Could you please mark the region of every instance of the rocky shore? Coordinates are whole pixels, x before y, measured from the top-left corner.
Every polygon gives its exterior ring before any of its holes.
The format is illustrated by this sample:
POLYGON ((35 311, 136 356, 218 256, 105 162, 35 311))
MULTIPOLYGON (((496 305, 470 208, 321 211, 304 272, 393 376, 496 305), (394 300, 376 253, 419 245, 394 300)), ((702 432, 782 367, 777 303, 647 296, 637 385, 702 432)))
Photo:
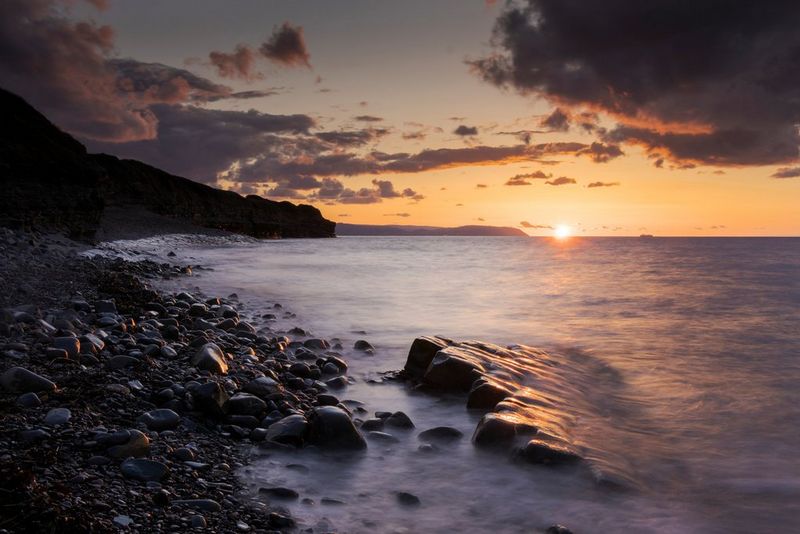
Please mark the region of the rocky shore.
POLYGON ((124 529, 154 532, 205 528, 221 532, 261 532, 293 529, 293 518, 270 500, 285 497, 286 488, 265 488, 256 497, 245 492, 235 476, 255 444, 269 442, 272 447, 304 446, 356 450, 367 446, 347 410, 332 393, 347 385, 347 365, 332 351, 329 342, 295 333, 296 340, 272 332, 268 325, 273 316, 245 317, 239 312, 236 294, 221 298, 182 293, 174 295, 159 294, 148 287, 147 279, 187 275, 192 268, 144 261, 78 257, 81 246, 62 238, 1 230, 0 239, 0 277, 5 285, 0 320, 0 395, 2 426, 0 433, 0 492, 5 506, 0 507, 0 532, 95 532, 124 529))

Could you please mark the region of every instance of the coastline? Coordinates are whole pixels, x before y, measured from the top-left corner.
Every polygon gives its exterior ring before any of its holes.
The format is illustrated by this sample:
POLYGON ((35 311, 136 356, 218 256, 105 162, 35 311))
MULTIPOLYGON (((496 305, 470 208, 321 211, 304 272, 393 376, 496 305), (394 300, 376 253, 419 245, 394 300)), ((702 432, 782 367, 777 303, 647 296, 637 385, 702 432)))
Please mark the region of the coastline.
MULTIPOLYGON (((339 403, 318 395, 325 389, 317 379, 344 380, 345 367, 305 365, 309 378, 287 378, 283 368, 299 363, 280 356, 291 340, 272 334, 265 318, 240 316, 235 295, 223 299, 183 293, 176 296, 152 290, 150 281, 190 274, 191 268, 153 262, 78 256, 86 247, 58 236, 41 236, 5 230, 2 236, 3 278, 15 281, 3 297, 0 339, 3 348, 2 377, 3 430, 0 436, 0 487, 11 503, 0 512, 3 527, 19 531, 63 530, 102 531, 123 528, 163 531, 205 526, 218 532, 284 530, 295 524, 286 512, 247 492, 235 472, 248 462, 251 445, 264 441, 269 424, 287 415, 313 412, 320 406, 339 403)), ((361 437, 351 424, 332 433, 318 430, 341 414, 324 413, 312 425, 319 446, 337 446, 336 440, 361 437)), ((313 355, 328 342, 317 340, 305 343, 307 355, 313 355)))

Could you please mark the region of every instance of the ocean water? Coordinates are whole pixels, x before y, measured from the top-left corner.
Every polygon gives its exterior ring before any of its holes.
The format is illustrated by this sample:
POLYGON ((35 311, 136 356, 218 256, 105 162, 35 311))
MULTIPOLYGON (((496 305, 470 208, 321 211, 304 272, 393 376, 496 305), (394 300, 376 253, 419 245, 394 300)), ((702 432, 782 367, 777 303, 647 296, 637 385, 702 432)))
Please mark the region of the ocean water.
POLYGON ((800 239, 762 238, 580 238, 350 237, 325 240, 197 242, 185 236, 123 243, 126 248, 160 256, 173 249, 179 261, 209 267, 177 284, 224 296, 235 291, 254 316, 284 306, 274 329, 305 328, 317 336, 341 338, 355 383, 338 397, 362 401, 370 412, 404 410, 417 425, 413 432, 392 431, 400 441, 394 444, 372 442, 365 454, 340 456, 306 451, 291 453, 267 452, 240 474, 256 490, 259 486, 288 485, 315 502, 280 503, 315 531, 362 532, 536 532, 558 522, 578 532, 800 532, 800 239), (401 368, 414 337, 437 334, 458 340, 475 339, 501 344, 523 344, 543 349, 562 364, 546 387, 563 393, 560 413, 592 469, 554 469, 513 463, 505 455, 475 450, 468 440, 480 416, 466 410, 463 397, 421 394, 396 383, 380 383, 381 372, 401 368), (417 432, 437 425, 455 426, 466 434, 461 442, 436 454, 419 453, 417 432), (408 491, 420 497, 421 506, 408 509, 397 502, 396 491, 408 491), (362 337, 377 347, 372 357, 346 349, 362 337), (322 505, 324 497, 344 504, 322 505))

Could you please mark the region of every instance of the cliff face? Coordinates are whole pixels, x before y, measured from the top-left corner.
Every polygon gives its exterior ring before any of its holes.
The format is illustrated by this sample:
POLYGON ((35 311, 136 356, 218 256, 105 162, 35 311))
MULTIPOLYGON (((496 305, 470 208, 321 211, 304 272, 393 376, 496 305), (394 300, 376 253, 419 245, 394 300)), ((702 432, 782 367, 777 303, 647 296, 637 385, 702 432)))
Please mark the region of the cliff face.
POLYGON ((91 239, 98 228, 106 206, 127 207, 142 209, 199 226, 225 230, 261 238, 302 237, 334 237, 336 224, 324 219, 318 210, 310 206, 272 201, 255 196, 243 197, 235 193, 220 190, 170 174, 137 161, 119 159, 112 156, 87 154, 83 145, 56 127, 18 96, 0 89, 0 225, 19 228, 32 227, 63 230, 74 238, 91 239))

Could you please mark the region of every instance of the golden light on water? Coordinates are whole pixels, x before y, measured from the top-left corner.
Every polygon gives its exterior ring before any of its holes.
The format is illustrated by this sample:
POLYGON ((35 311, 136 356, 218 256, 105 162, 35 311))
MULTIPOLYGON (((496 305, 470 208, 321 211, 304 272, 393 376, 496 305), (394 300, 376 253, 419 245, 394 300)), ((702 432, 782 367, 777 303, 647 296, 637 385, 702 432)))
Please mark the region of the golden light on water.
POLYGON ((566 225, 560 224, 562 225, 557 225, 554 229, 554 237, 560 240, 564 240, 570 237, 572 232, 570 227, 566 225))

